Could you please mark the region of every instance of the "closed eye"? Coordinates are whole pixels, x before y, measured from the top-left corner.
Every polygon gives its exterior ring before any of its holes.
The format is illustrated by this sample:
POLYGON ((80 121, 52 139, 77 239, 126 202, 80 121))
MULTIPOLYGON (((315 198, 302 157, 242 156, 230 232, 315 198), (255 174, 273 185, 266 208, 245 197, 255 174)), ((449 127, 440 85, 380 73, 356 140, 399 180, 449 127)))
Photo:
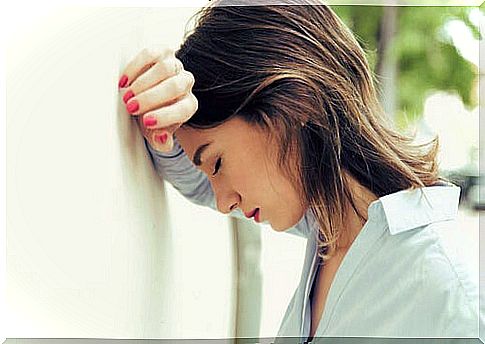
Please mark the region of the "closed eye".
POLYGON ((213 176, 217 174, 220 168, 221 164, 222 158, 218 158, 218 159, 215 165, 214 169, 213 176))

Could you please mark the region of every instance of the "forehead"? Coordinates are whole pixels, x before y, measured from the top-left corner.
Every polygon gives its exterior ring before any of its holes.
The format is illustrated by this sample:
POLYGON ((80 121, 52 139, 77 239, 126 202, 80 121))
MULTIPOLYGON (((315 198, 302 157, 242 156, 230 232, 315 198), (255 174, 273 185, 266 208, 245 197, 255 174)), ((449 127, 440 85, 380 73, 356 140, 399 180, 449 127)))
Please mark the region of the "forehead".
POLYGON ((200 146, 208 143, 219 148, 232 149, 230 150, 244 149, 255 144, 260 144, 265 137, 263 130, 257 126, 248 123, 238 117, 234 117, 218 126, 210 129, 196 129, 184 126, 178 129, 176 133, 177 139, 188 156, 192 159, 196 149, 200 146))

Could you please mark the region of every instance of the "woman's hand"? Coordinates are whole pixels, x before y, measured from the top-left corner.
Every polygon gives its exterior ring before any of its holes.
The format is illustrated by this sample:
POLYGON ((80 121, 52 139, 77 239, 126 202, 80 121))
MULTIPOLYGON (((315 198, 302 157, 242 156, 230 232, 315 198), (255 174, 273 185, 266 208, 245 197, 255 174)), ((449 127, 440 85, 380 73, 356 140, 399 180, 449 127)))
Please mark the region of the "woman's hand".
POLYGON ((167 152, 173 148, 173 133, 185 122, 190 119, 197 110, 198 104, 196 97, 191 93, 195 80, 193 74, 184 70, 182 62, 175 57, 174 51, 168 48, 161 49, 143 49, 127 66, 124 70, 118 86, 125 89, 123 100, 126 104, 126 109, 132 116, 136 116, 139 127, 143 135, 154 149, 167 152))

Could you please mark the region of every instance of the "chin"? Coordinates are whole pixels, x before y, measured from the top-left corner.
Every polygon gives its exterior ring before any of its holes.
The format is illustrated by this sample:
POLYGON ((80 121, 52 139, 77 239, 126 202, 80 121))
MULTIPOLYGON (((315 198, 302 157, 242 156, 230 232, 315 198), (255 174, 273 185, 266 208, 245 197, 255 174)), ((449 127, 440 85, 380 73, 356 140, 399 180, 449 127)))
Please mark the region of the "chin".
POLYGON ((274 230, 279 232, 283 232, 292 228, 293 228, 300 223, 303 219, 306 213, 306 209, 302 207, 298 212, 291 214, 291 217, 286 218, 285 221, 282 221, 278 223, 275 223, 274 230))
POLYGON ((267 219, 263 219, 263 222, 270 225, 274 231, 283 232, 296 226, 303 218, 306 212, 306 209, 302 207, 303 208, 296 209, 291 213, 285 212, 278 214, 273 214, 273 216, 269 215, 267 219))
POLYGON ((284 223, 283 222, 277 223, 274 224, 270 222, 272 229, 278 232, 283 232, 297 225, 300 219, 300 218, 296 220, 289 220, 284 223))
POLYGON ((272 229, 275 231, 279 232, 283 232, 289 229, 290 228, 291 228, 291 226, 289 227, 285 226, 283 227, 279 226, 275 226, 271 224, 272 229))

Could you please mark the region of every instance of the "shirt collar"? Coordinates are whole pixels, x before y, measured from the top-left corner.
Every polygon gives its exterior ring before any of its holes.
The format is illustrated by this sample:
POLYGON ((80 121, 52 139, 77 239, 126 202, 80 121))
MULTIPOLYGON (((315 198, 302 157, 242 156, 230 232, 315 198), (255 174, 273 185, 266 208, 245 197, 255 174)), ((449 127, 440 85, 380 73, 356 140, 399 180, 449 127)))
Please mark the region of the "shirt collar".
POLYGON ((392 235, 423 226, 436 222, 455 219, 457 215, 460 187, 452 184, 448 184, 445 186, 434 186, 403 190, 397 192, 392 194, 386 195, 371 203, 368 210, 369 219, 375 215, 379 204, 382 206, 389 230, 392 235))

